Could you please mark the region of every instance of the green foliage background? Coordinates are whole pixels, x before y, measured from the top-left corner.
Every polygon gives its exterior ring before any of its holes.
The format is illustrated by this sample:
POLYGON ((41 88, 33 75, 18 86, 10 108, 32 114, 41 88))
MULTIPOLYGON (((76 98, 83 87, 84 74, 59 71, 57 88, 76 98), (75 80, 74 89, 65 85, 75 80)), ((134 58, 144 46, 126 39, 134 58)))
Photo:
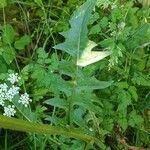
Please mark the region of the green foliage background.
POLYGON ((2 129, 0 136, 0 149, 27 149, 38 149, 42 150, 47 149, 75 150, 94 149, 114 150, 119 149, 141 148, 150 149, 150 48, 150 28, 149 19, 150 15, 149 2, 145 1, 142 3, 135 1, 105 0, 87 0, 85 4, 83 0, 58 0, 49 1, 41 0, 27 0, 23 1, 13 0, 0 0, 0 66, 0 77, 1 81, 9 69, 14 70, 22 76, 24 84, 22 85, 24 89, 29 92, 33 101, 30 108, 24 109, 14 101, 14 104, 17 108, 18 112, 16 118, 23 120, 27 120, 31 122, 48 124, 71 132, 75 129, 80 133, 99 139, 95 141, 84 141, 75 137, 71 139, 69 135, 47 135, 24 133, 2 129), (98 51, 103 51, 107 50, 113 52, 110 56, 100 61, 82 68, 76 65, 77 60, 87 46, 89 40, 94 41, 98 46, 92 49, 98 51))

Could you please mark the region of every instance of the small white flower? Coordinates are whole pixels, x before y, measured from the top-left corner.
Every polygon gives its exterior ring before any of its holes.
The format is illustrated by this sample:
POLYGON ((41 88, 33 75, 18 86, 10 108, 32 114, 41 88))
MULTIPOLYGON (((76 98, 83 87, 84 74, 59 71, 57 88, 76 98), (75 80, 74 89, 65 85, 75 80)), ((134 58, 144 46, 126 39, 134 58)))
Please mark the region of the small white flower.
POLYGON ((20 80, 20 76, 19 78, 18 73, 11 73, 13 74, 9 74, 9 76, 7 80, 11 82, 13 84, 19 81, 20 80))
POLYGON ((19 94, 19 87, 13 85, 7 92, 6 95, 6 99, 10 101, 12 101, 12 99, 13 99, 15 95, 19 94))
POLYGON ((8 105, 7 107, 4 107, 4 111, 3 115, 6 116, 10 117, 15 115, 16 112, 15 107, 14 105, 10 106, 12 105, 8 105))
POLYGON ((21 95, 19 101, 17 102, 22 103, 26 108, 28 106, 29 102, 33 101, 29 98, 29 94, 25 93, 21 95))

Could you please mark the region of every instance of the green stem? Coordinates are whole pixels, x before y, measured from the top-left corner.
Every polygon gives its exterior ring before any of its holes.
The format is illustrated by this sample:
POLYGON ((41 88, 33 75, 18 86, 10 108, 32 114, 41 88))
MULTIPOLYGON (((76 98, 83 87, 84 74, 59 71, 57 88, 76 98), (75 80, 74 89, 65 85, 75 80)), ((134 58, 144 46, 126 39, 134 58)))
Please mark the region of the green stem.
POLYGON ((84 141, 90 143, 88 142, 94 141, 99 145, 98 139, 95 138, 95 137, 82 133, 79 131, 75 129, 65 128, 53 127, 55 126, 41 124, 33 123, 26 121, 14 118, 10 118, 2 115, 0 115, 0 128, 2 128, 14 130, 26 132, 28 132, 40 134, 49 134, 60 135, 64 135, 66 136, 75 138, 80 139, 84 141))

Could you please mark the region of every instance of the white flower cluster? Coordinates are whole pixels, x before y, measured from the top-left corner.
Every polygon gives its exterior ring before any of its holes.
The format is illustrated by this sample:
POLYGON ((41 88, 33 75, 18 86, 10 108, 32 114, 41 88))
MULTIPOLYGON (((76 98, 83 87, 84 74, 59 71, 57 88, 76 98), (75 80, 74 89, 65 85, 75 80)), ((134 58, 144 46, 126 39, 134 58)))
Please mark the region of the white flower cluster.
MULTIPOLYGON (((15 98, 16 95, 19 95, 19 90, 21 89, 17 86, 13 84, 17 83, 20 79, 20 78, 17 73, 13 73, 8 75, 10 76, 6 79, 12 84, 8 86, 6 83, 0 84, 0 106, 3 106, 4 110, 3 116, 4 115, 10 117, 15 115, 16 112, 15 107, 14 105, 10 105, 10 103, 12 103, 14 98, 15 98)), ((19 99, 18 102, 19 103, 20 103, 25 107, 27 107, 32 100, 30 99, 28 94, 26 93, 22 94, 21 94, 19 99)))
POLYGON ((15 107, 14 105, 10 106, 12 105, 8 105, 7 107, 4 107, 4 111, 3 115, 6 116, 10 117, 15 115, 16 112, 15 107))
POLYGON ((6 98, 7 100, 12 101, 12 99, 13 99, 15 95, 19 94, 19 90, 20 88, 16 86, 12 85, 14 86, 10 87, 10 88, 7 92, 6 94, 6 98))
POLYGON ((29 102, 33 101, 30 99, 28 94, 26 93, 25 93, 21 95, 19 101, 17 102, 22 103, 26 108, 29 104, 29 102))
POLYGON ((11 82, 12 84, 16 83, 21 79, 18 75, 18 73, 11 73, 13 74, 9 74, 9 76, 7 80, 11 82))

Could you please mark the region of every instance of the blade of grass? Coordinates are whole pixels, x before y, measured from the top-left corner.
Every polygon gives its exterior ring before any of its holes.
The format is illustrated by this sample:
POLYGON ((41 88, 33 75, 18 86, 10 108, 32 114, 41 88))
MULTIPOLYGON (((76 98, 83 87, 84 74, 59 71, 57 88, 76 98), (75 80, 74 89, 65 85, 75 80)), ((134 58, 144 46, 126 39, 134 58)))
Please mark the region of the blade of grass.
POLYGON ((33 123, 26 121, 14 118, 10 118, 2 115, 0 115, 0 128, 15 130, 19 131, 28 132, 39 134, 46 134, 63 135, 74 138, 80 139, 84 141, 90 143, 88 142, 95 141, 99 146, 99 140, 94 137, 83 133, 75 129, 65 128, 53 127, 55 126, 41 124, 33 123))

